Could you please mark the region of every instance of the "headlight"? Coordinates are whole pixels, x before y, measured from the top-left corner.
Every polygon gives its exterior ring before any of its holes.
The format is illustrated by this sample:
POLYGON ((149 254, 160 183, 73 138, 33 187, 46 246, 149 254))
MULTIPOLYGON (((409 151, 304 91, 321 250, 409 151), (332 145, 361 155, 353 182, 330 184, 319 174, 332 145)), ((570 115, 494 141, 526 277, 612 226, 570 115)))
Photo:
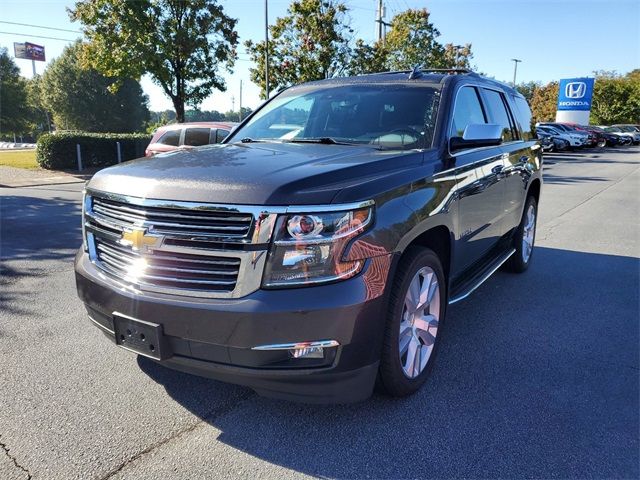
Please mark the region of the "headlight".
POLYGON ((275 229, 274 241, 270 251, 263 280, 263 287, 277 287, 315 284, 350 278, 359 273, 364 265, 364 260, 343 261, 343 255, 346 247, 351 240, 363 232, 371 225, 373 218, 373 206, 368 206, 346 211, 306 214, 302 213, 283 215, 278 218, 275 229))

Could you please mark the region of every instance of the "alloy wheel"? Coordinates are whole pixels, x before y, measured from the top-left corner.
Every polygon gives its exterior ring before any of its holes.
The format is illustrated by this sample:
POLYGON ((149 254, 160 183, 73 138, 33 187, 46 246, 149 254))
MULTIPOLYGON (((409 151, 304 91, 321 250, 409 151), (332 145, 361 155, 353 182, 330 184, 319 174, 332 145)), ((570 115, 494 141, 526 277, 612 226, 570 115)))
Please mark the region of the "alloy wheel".
POLYGON ((531 255, 533 248, 535 235, 536 221, 536 211, 534 205, 529 205, 526 214, 525 222, 522 235, 522 258, 525 264, 527 263, 531 255))
POLYGON ((409 378, 415 378, 423 372, 433 351, 438 329, 440 306, 440 288, 435 271, 429 267, 423 267, 415 274, 410 283, 405 298, 399 334, 399 354, 404 375, 409 378))

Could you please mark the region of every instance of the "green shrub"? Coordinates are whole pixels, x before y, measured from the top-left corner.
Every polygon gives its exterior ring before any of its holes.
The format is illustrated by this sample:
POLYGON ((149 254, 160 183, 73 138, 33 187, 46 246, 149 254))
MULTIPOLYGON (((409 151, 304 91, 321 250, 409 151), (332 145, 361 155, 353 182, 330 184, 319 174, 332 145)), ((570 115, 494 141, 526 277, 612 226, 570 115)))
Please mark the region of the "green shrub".
POLYGON ((47 169, 61 170, 66 169, 77 169, 76 145, 80 145, 83 168, 92 167, 102 167, 117 164, 117 151, 116 142, 120 142, 121 154, 121 160, 124 161, 144 156, 144 152, 151 139, 151 135, 143 134, 123 134, 76 132, 64 132, 66 133, 45 134, 39 137, 37 144, 37 153, 36 158, 40 166, 47 169))

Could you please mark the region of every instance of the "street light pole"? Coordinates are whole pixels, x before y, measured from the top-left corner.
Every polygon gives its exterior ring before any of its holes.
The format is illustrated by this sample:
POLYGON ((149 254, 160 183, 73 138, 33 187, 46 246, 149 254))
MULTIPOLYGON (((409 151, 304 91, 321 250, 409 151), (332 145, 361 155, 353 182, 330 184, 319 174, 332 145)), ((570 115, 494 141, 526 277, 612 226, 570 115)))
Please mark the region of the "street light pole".
POLYGON ((268 99, 270 94, 269 77, 269 48, 268 15, 268 0, 265 0, 265 5, 264 3, 265 9, 265 85, 266 99, 268 99))
POLYGON ((522 62, 522 60, 514 58, 510 60, 514 62, 514 68, 513 85, 515 89, 516 83, 517 67, 518 63, 522 62))

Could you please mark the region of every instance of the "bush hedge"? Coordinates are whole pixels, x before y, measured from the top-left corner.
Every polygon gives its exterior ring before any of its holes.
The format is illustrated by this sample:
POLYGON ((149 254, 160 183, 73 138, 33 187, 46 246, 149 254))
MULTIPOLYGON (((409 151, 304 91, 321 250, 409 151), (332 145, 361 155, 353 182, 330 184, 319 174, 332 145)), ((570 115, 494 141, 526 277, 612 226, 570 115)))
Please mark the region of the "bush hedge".
POLYGON ((76 145, 80 145, 83 168, 109 166, 117 163, 117 151, 116 142, 120 142, 121 154, 121 160, 124 161, 144 156, 144 152, 151 139, 151 135, 143 134, 129 134, 74 132, 67 132, 63 133, 47 134, 40 136, 37 142, 37 150, 36 159, 42 168, 59 170, 68 169, 77 169, 76 145))

